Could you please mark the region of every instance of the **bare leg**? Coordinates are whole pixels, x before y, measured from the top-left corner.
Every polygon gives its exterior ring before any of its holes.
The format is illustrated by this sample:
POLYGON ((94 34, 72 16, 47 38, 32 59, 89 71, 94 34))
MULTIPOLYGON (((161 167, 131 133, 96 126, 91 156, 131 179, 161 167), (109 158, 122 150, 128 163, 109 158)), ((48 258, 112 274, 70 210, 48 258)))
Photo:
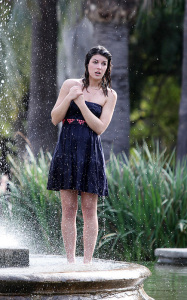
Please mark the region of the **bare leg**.
POLYGON ((81 200, 82 208, 84 223, 83 237, 84 241, 84 263, 91 263, 93 254, 97 240, 98 230, 97 208, 98 195, 89 193, 82 192, 81 195, 81 200))
POLYGON ((75 261, 76 240, 77 235, 76 224, 76 218, 78 206, 78 195, 77 191, 69 190, 61 190, 60 192, 61 196, 62 210, 62 221, 61 225, 63 240, 66 252, 68 262, 70 263, 74 263, 75 261))

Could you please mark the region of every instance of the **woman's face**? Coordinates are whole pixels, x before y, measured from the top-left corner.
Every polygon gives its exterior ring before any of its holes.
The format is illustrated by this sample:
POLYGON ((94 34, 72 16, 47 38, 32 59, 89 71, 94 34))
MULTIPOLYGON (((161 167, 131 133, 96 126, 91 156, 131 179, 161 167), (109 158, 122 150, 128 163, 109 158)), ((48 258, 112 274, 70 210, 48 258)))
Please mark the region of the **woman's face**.
POLYGON ((108 59, 105 57, 99 54, 95 54, 97 55, 92 56, 89 62, 88 67, 89 76, 93 78, 93 79, 97 79, 101 80, 105 73, 107 69, 108 63, 108 59))

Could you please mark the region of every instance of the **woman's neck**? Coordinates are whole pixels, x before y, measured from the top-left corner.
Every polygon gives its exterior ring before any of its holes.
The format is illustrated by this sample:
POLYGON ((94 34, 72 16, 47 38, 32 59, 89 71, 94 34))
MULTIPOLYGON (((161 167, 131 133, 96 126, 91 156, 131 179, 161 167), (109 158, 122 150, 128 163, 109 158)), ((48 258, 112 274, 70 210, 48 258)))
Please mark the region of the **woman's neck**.
POLYGON ((101 85, 101 81, 99 80, 95 80, 91 78, 89 78, 89 87, 95 89, 100 89, 101 85))

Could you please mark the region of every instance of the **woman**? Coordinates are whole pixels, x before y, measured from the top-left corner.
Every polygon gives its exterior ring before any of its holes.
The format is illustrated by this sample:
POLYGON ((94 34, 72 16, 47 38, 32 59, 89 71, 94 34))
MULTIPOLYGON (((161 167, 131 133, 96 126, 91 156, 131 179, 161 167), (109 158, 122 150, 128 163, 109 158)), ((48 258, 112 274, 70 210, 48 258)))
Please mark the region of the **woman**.
POLYGON ((83 236, 84 244, 84 263, 87 264, 91 263, 98 232, 97 206, 98 196, 108 196, 108 190, 107 181, 105 173, 105 165, 103 152, 101 144, 100 136, 106 129, 111 121, 117 98, 116 92, 110 88, 111 84, 111 55, 108 50, 101 46, 98 46, 91 49, 87 54, 85 60, 85 77, 82 79, 68 79, 63 84, 59 96, 51 114, 53 124, 56 125, 63 120, 63 124, 59 140, 55 150, 51 164, 47 188, 50 190, 60 190, 62 206, 62 221, 61 226, 63 239, 68 261, 70 263, 75 263, 76 237, 76 217, 78 205, 78 194, 81 195, 81 202, 84 224, 83 236))

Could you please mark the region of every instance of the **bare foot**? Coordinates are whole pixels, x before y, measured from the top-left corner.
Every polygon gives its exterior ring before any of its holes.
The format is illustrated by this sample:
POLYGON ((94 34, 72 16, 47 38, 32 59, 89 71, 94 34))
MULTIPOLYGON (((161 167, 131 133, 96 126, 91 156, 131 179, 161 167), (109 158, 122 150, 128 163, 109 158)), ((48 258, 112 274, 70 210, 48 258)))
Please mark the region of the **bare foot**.
POLYGON ((70 264, 75 264, 76 262, 76 260, 74 259, 68 260, 67 258, 67 263, 70 264))
POLYGON ((84 259, 84 264, 87 265, 91 265, 92 263, 92 259, 91 261, 85 260, 84 259))

